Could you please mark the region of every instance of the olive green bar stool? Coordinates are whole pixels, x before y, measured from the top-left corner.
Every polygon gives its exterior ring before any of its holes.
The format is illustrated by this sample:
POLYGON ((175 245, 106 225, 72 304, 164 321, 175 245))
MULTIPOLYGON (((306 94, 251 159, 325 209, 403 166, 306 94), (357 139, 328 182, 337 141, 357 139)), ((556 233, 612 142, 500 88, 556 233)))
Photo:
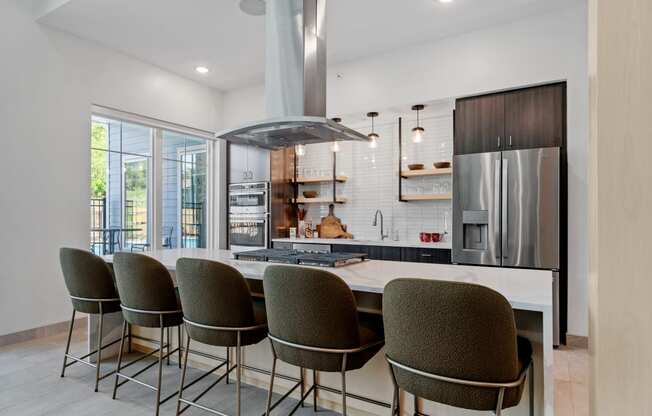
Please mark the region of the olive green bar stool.
POLYGON ((316 411, 316 396, 319 389, 327 390, 341 395, 343 414, 347 413, 346 396, 383 406, 383 403, 357 395, 346 393, 346 372, 362 368, 382 347, 384 342, 381 332, 367 327, 360 324, 354 295, 346 283, 336 275, 322 270, 302 267, 279 265, 271 265, 266 268, 264 275, 264 288, 269 329, 269 337, 273 354, 272 370, 266 412, 269 416, 277 359, 299 367, 313 370, 313 385, 303 393, 300 400, 289 414, 294 413, 302 404, 309 394, 313 393, 313 405, 316 411), (337 372, 341 373, 342 389, 338 390, 317 384, 316 371, 337 372))
POLYGON ((267 336, 267 323, 264 302, 253 302, 248 285, 243 276, 235 269, 228 265, 213 261, 199 259, 181 258, 176 262, 176 274, 183 311, 187 337, 177 405, 177 416, 190 407, 195 407, 216 415, 226 415, 222 412, 199 404, 198 400, 235 369, 236 373, 236 415, 241 415, 241 387, 242 351, 243 347, 256 344, 267 336), (188 385, 184 385, 191 340, 218 347, 235 348, 236 365, 231 368, 226 361, 205 373, 188 385), (227 371, 192 399, 183 398, 183 391, 201 379, 225 365, 227 371))
POLYGON ((101 376, 100 371, 102 350, 115 344, 121 340, 119 338, 102 346, 104 314, 120 311, 120 300, 114 282, 112 268, 100 257, 95 255, 88 251, 72 248, 61 248, 59 254, 62 271, 67 289, 69 293, 73 308, 64 356, 61 377, 64 377, 66 368, 75 363, 81 363, 96 369, 94 390, 97 392, 100 381, 115 373, 115 370, 101 376), (81 357, 76 357, 70 354, 70 347, 76 312, 99 315, 97 334, 96 349, 81 357), (96 353, 96 365, 86 360, 96 353))
MULTIPOLYGON (((518 337, 512 308, 506 299, 496 291, 480 285, 419 279, 396 279, 386 285, 383 297, 383 315, 386 338, 385 350, 395 388, 391 414, 400 414, 399 388, 415 395, 415 414, 419 414, 416 397, 460 408, 483 411, 493 411, 500 416, 503 410, 518 405, 521 400, 528 369, 532 369, 532 348, 528 340, 518 337)), ((533 370, 529 377, 530 416, 534 415, 533 370)))
POLYGON ((113 392, 113 399, 116 398, 118 388, 130 381, 152 390, 156 392, 156 400, 155 415, 159 414, 160 405, 178 395, 176 391, 161 400, 161 386, 163 361, 175 353, 179 352, 179 367, 181 363, 181 326, 183 322, 183 315, 178 293, 174 286, 172 278, 165 266, 154 259, 142 254, 128 253, 122 252, 114 254, 113 261, 118 292, 120 296, 122 313, 125 321, 123 327, 113 392), (159 340, 147 340, 158 345, 156 349, 124 365, 122 365, 124 345, 128 324, 144 327, 159 328, 159 340), (132 375, 125 374, 124 370, 128 367, 158 352, 158 361, 149 364, 132 375), (135 378, 158 363, 158 378, 156 387, 135 378), (178 327, 178 347, 171 351, 169 328, 178 327), (164 329, 168 329, 167 344, 164 339, 164 329))

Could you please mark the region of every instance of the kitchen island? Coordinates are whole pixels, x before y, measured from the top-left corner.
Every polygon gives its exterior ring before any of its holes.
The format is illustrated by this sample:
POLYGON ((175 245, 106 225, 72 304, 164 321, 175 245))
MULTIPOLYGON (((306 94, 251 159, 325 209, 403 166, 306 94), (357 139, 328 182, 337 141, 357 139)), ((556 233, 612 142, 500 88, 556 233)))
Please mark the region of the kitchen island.
MULTIPOLYGON (((326 269, 342 278, 354 290, 361 311, 381 315, 382 295, 385 285, 391 280, 402 277, 409 277, 480 284, 496 290, 507 298, 514 310, 519 334, 529 339, 533 344, 535 371, 535 416, 550 416, 554 414, 553 398, 552 299, 552 273, 547 271, 386 261, 370 260, 344 267, 326 269)), ((225 250, 191 249, 153 250, 145 253, 161 262, 174 274, 177 258, 184 257, 208 259, 227 263, 239 270, 248 280, 254 296, 264 296, 261 283, 265 269, 270 263, 233 260, 232 252, 225 250)), ((361 370, 351 372, 349 392, 386 402, 391 401, 393 387, 382 351, 361 370)), ((268 342, 262 342, 258 345, 244 349, 244 360, 246 364, 261 368, 270 368, 272 357, 268 342)), ((424 413, 450 416, 483 414, 443 406, 424 401, 419 409, 424 413)), ((352 415, 357 412, 378 414, 388 412, 380 407, 350 399, 349 406, 352 415)), ((269 382, 268 377, 252 372, 244 372, 244 380, 250 384, 266 388, 269 382)), ((320 391, 320 406, 338 410, 338 396, 320 391)), ((320 384, 339 387, 339 374, 321 373, 319 379, 320 384)), ((509 415, 528 415, 528 400, 525 396, 520 405, 510 410, 509 415)), ((412 412, 412 399, 405 392, 402 396, 403 412, 412 412)), ((281 364, 279 371, 286 374, 297 374, 299 369, 281 364)), ((120 317, 116 315, 112 333, 107 339, 114 337, 119 331, 120 317)), ((281 392, 290 386, 279 379, 275 385, 275 391, 281 392)), ((93 336, 93 322, 89 319, 89 335, 93 336)), ((149 331, 141 328, 135 328, 135 333, 149 331)), ((112 261, 112 256, 105 256, 106 261, 112 261)), ((196 360, 194 365, 202 365, 201 360, 196 360)), ((206 347, 207 352, 216 350, 206 347)))

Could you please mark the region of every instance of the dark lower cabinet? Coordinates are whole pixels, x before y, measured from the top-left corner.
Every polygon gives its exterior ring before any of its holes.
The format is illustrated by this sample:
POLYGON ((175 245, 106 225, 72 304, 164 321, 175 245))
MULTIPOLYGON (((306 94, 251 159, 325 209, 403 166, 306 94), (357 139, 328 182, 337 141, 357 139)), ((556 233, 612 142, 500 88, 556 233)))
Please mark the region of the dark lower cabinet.
POLYGON ((451 250, 445 249, 415 248, 401 248, 401 260, 407 262, 431 263, 446 264, 451 264, 451 250))
POLYGON ((332 245, 331 249, 332 252, 355 253, 363 253, 367 254, 369 259, 376 260, 401 261, 401 248, 397 247, 368 246, 366 245, 343 245, 332 245))

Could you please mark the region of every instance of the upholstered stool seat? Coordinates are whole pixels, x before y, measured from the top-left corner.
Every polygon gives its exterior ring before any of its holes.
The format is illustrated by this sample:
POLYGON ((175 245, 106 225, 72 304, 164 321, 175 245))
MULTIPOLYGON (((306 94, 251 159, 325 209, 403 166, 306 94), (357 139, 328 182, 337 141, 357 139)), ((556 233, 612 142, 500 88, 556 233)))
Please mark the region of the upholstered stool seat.
MULTIPOLYGON (((202 396, 235 369, 236 373, 236 415, 241 414, 241 386, 242 350, 244 346, 256 344, 267 336, 267 320, 264 302, 252 300, 248 285, 242 275, 234 267, 221 263, 202 259, 180 258, 176 265, 176 273, 184 314, 185 325, 188 336, 177 404, 177 415, 189 406, 207 409, 196 401, 183 398, 184 389, 197 380, 185 386, 188 354, 191 340, 214 346, 227 348, 227 360, 198 378, 203 377, 226 365, 226 372, 197 396, 202 396), (236 353, 236 363, 234 367, 230 367, 228 350, 234 346, 236 353), (182 409, 182 402, 186 406, 182 409)), ((210 413, 223 414, 211 408, 210 413)))
MULTIPOLYGON (((268 413, 273 388, 275 364, 277 359, 292 365, 313 370, 313 379, 316 371, 340 372, 343 386, 341 391, 343 414, 346 414, 346 372, 361 368, 383 347, 383 339, 382 330, 375 329, 371 326, 361 325, 355 298, 350 288, 341 278, 325 270, 281 265, 271 265, 266 268, 263 281, 269 324, 269 333, 274 359, 268 401, 268 413)), ((301 397, 300 405, 306 396, 313 391, 313 398, 320 387, 314 379, 313 386, 301 397)))
MULTIPOLYGON (((178 291, 175 288, 170 274, 163 264, 152 258, 142 254, 120 252, 115 254, 113 258, 113 263, 124 321, 121 347, 119 354, 113 393, 113 399, 116 398, 118 388, 129 381, 134 381, 140 384, 144 384, 156 392, 156 400, 155 415, 159 414, 160 405, 176 396, 177 392, 172 393, 161 400, 161 384, 163 360, 167 359, 169 365, 169 357, 177 351, 179 355, 179 366, 181 366, 181 325, 183 321, 183 315, 178 291), (134 378, 144 370, 140 370, 133 375, 127 375, 123 370, 140 359, 122 365, 124 340, 128 324, 159 329, 159 340, 150 340, 158 346, 154 352, 158 352, 158 380, 156 386, 147 384, 134 378), (169 327, 177 327, 178 341, 178 347, 171 351, 169 327), (164 332, 167 328, 167 343, 164 342, 164 332)), ((146 369, 156 364, 152 363, 146 369)))
MULTIPOLYGON (((532 347, 528 340, 517 336, 513 311, 507 300, 497 292, 486 287, 472 284, 416 279, 398 279, 390 282, 384 289, 383 304, 383 313, 386 335, 386 354, 396 386, 418 397, 460 408, 485 411, 494 410, 499 416, 504 409, 518 405, 522 396, 527 372, 532 363, 532 347)), ((530 411, 533 412, 532 391, 533 383, 530 375, 530 411)), ((398 394, 398 389, 395 393, 395 405, 398 394)))
MULTIPOLYGON (((88 251, 72 248, 60 248, 60 262, 66 286, 69 293, 73 309, 68 335, 61 376, 64 377, 66 367, 76 363, 81 363, 96 368, 95 383, 95 391, 98 391, 99 381, 111 375, 114 371, 100 376, 101 358, 102 350, 120 341, 119 339, 102 345, 104 315, 106 314, 120 311, 120 301, 114 281, 113 270, 102 258, 88 251), (70 345, 76 312, 99 315, 96 349, 82 357, 77 357, 70 355, 70 345), (96 353, 96 364, 84 360, 96 353)), ((131 341, 131 334, 128 339, 131 341)))

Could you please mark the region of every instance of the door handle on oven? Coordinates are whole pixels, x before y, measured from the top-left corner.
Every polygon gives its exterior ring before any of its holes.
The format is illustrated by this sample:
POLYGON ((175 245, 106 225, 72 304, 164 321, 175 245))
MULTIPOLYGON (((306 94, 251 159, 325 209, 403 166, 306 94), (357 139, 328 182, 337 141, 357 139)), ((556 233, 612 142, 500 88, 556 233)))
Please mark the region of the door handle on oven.
POLYGON ((509 257, 507 255, 509 246, 508 245, 509 242, 507 237, 509 224, 508 223, 508 176, 509 172, 508 167, 508 160, 503 158, 502 165, 502 219, 501 223, 502 225, 501 240, 502 255, 505 260, 509 257))

